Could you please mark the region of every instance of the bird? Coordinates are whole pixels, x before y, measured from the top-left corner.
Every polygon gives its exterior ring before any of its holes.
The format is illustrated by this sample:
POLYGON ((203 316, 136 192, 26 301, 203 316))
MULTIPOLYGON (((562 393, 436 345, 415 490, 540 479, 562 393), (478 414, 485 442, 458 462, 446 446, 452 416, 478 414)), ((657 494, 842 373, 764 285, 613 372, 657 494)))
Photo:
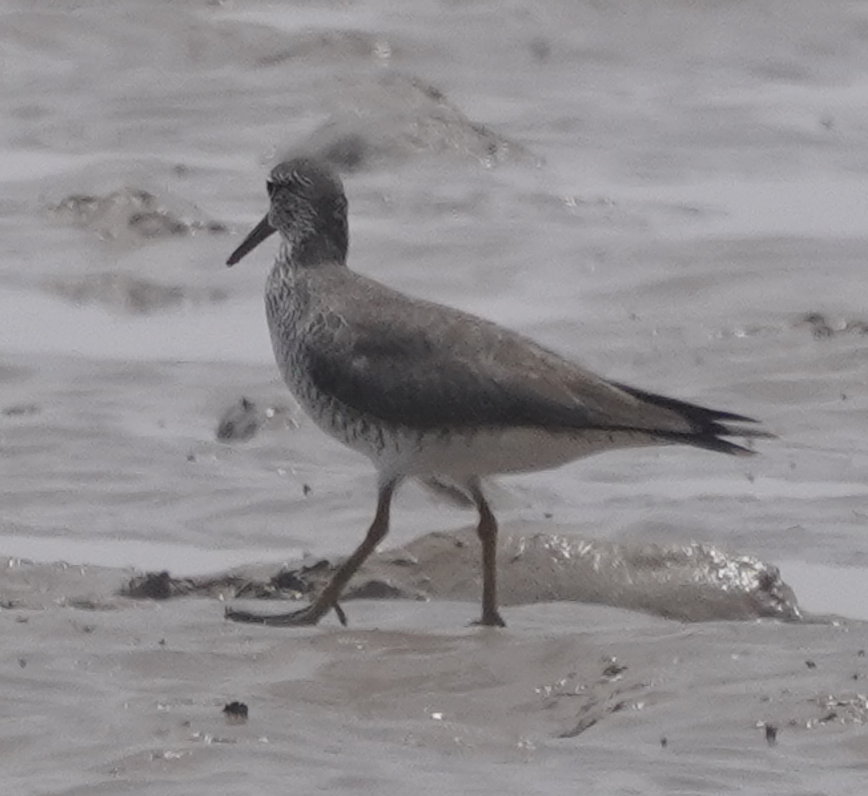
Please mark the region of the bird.
POLYGON ((276 362, 290 391, 316 426, 370 460, 378 472, 376 510, 365 537, 312 601, 290 613, 262 614, 228 608, 226 615, 231 620, 277 626, 312 626, 333 610, 343 625, 347 619, 338 601, 346 584, 389 532, 391 503, 396 490, 407 478, 440 479, 458 486, 471 500, 478 514, 477 534, 481 545, 482 592, 480 626, 505 627, 497 602, 497 521, 482 487, 485 476, 551 469, 595 453, 642 446, 680 444, 733 455, 751 455, 755 452, 724 437, 773 437, 750 417, 700 406, 605 379, 516 332, 458 309, 406 295, 348 268, 348 203, 341 179, 333 168, 316 157, 296 156, 274 166, 267 181, 270 210, 227 259, 231 267, 277 231, 281 243, 265 288, 266 315, 276 362))

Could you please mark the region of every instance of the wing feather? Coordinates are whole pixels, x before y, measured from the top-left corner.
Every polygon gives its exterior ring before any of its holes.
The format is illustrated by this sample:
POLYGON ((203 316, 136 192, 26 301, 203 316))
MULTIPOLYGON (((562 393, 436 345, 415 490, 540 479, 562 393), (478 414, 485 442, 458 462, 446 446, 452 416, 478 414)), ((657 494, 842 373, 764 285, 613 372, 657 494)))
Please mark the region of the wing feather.
POLYGON ((329 330, 327 339, 311 340, 304 353, 315 386, 350 408, 389 423, 422 430, 517 426, 559 430, 591 429, 645 431, 658 438, 734 453, 745 449, 718 439, 718 435, 764 436, 764 432, 728 428, 724 421, 753 422, 750 418, 714 410, 610 382, 526 338, 483 319, 447 307, 406 297, 360 276, 355 298, 365 304, 333 307, 334 316, 321 319, 317 326, 329 330))

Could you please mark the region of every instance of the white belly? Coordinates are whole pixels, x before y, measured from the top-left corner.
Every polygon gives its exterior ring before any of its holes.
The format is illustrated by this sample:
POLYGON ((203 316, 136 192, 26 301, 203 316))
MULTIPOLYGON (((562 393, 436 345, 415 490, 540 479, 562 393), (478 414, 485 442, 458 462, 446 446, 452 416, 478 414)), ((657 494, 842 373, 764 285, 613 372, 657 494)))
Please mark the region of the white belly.
POLYGON ((437 474, 449 476, 460 480, 468 477, 543 470, 558 467, 571 461, 603 451, 662 443, 648 435, 636 432, 582 431, 550 432, 527 428, 515 428, 504 430, 487 430, 446 435, 428 435, 403 464, 408 475, 420 476, 437 474))

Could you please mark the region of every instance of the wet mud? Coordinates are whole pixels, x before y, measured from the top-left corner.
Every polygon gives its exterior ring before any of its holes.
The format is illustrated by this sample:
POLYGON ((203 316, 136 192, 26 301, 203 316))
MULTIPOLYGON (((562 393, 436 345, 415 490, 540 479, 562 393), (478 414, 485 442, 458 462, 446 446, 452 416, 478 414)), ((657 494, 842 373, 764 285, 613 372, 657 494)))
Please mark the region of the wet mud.
MULTIPOLYGON (((794 622, 804 618, 792 589, 784 583, 777 568, 752 557, 727 554, 712 546, 695 543, 680 546, 644 545, 628 546, 546 533, 524 534, 502 534, 498 553, 500 604, 509 606, 553 602, 598 603, 687 622, 754 619, 766 616, 794 622)), ((474 531, 468 530, 427 534, 402 547, 375 553, 348 584, 343 599, 390 599, 476 601, 481 591, 480 550, 474 531)), ((174 579, 167 571, 137 575, 120 592, 132 598, 165 599, 184 596, 217 596, 240 599, 307 599, 324 587, 340 563, 322 559, 254 573, 249 568, 203 577, 174 579)))
POLYGON ((192 217, 173 207, 171 199, 159 197, 149 191, 137 188, 125 187, 102 195, 73 194, 66 197, 57 204, 49 207, 49 211, 59 220, 67 221, 106 240, 116 240, 128 235, 146 240, 193 235, 198 233, 223 234, 228 232, 227 226, 221 222, 200 217, 192 217))

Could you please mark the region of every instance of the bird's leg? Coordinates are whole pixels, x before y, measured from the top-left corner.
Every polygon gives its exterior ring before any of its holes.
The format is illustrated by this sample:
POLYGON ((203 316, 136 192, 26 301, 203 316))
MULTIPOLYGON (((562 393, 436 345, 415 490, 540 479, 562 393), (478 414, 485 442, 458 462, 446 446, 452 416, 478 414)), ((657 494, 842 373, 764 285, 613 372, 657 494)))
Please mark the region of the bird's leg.
POLYGON ((497 608, 497 565, 496 561, 497 543, 497 522, 483 494, 479 480, 475 478, 467 485, 479 513, 479 523, 477 527, 477 533, 481 543, 483 576, 482 613, 481 619, 476 624, 495 627, 505 627, 506 625, 497 608))
POLYGON ((388 533, 391 500, 398 482, 392 481, 380 486, 376 514, 364 540, 344 563, 338 569, 324 589, 311 604, 297 611, 285 614, 265 615, 250 612, 227 609, 225 614, 227 618, 234 621, 255 623, 274 626, 293 626, 314 625, 331 610, 335 610, 342 624, 346 626, 346 618, 343 611, 338 604, 338 600, 348 581, 388 533))

